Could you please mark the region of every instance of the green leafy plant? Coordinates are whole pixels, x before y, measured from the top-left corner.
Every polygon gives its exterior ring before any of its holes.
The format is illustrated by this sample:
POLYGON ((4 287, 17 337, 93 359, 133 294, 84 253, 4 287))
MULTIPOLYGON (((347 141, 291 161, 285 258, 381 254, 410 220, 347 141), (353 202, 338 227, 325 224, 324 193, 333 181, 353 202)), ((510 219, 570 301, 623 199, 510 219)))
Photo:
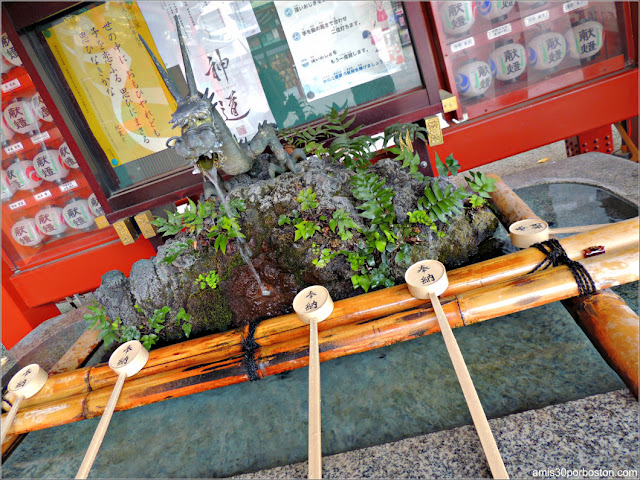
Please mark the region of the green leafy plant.
MULTIPOLYGON (((314 265, 322 269, 337 256, 344 256, 354 272, 351 278, 353 286, 367 291, 372 288, 392 285, 391 262, 403 262, 410 258, 412 245, 426 240, 420 225, 424 225, 441 237, 446 233, 438 230, 439 223, 447 223, 455 216, 463 213, 465 200, 470 196, 465 189, 449 185, 442 191, 437 183, 425 185, 424 196, 419 199, 417 211, 407 212, 407 220, 398 223, 393 205, 394 191, 385 185, 385 180, 366 169, 375 154, 375 139, 360 134, 360 126, 353 128, 356 116, 349 116, 347 107, 341 112, 334 107, 329 114, 324 116, 325 124, 301 130, 290 130, 286 135, 287 140, 298 146, 304 146, 307 152, 328 156, 333 162, 340 162, 355 172, 350 181, 352 195, 359 201, 356 207, 364 225, 360 227, 344 210, 337 210, 327 219, 327 215, 314 216, 309 211, 317 207, 315 195, 310 188, 297 195, 303 215, 296 211, 279 217, 278 225, 295 225, 294 241, 310 238, 316 231, 328 232, 322 222, 328 222, 329 230, 343 240, 356 240, 345 249, 337 251, 314 246, 314 265)), ((415 179, 425 182, 426 178, 419 172, 420 158, 414 147, 415 140, 426 142, 428 131, 418 124, 396 124, 385 128, 382 146, 415 179), (387 147, 393 141, 393 146, 387 147)), ((436 166, 441 176, 456 175, 461 167, 452 154, 443 161, 436 155, 436 166)), ((473 176, 471 206, 479 198, 486 198, 474 188, 479 185, 478 177, 473 176)))
POLYGON ((353 176, 351 180, 352 187, 351 192, 354 197, 363 202, 356 207, 362 211, 359 215, 370 220, 375 224, 390 223, 395 219, 395 214, 393 210, 393 206, 391 202, 395 193, 391 188, 385 187, 386 181, 373 173, 369 173, 359 172, 359 174, 353 176))
POLYGON ((335 233, 337 228, 337 233, 341 240, 346 241, 351 239, 354 235, 350 229, 357 230, 358 227, 354 220, 342 209, 334 211, 332 218, 329 222, 330 230, 335 233))
POLYGON ((158 335, 153 333, 141 335, 140 340, 144 347, 148 350, 150 350, 155 343, 157 343, 158 339, 158 335))
MULTIPOLYGON (((147 322, 150 329, 156 333, 148 333, 140 337, 140 340, 143 345, 148 350, 158 341, 158 333, 165 328, 164 322, 166 314, 170 311, 170 307, 165 306, 159 309, 155 309, 151 318, 147 318, 147 322)), ((135 303, 134 308, 143 315, 145 315, 144 311, 135 303)))
POLYGON ((235 197, 229 199, 227 203, 229 211, 227 213, 227 209, 223 203, 219 207, 219 216, 227 216, 231 218, 238 218, 241 212, 244 212, 246 209, 246 205, 244 199, 235 197))
POLYGON ((440 189, 437 181, 434 181, 431 186, 427 185, 424 190, 424 196, 418 200, 418 205, 419 209, 426 210, 432 221, 439 220, 444 223, 448 223, 450 218, 457 214, 461 214, 464 208, 463 202, 467 197, 467 193, 462 187, 455 189, 453 185, 446 185, 444 192, 440 189))
POLYGON ((413 178, 423 182, 426 178, 423 174, 418 171, 421 161, 418 153, 405 147, 393 147, 388 149, 389 152, 396 155, 395 160, 402 163, 402 168, 408 168, 409 172, 413 178))
POLYGON ((324 248, 320 251, 319 247, 314 243, 312 246, 312 250, 315 255, 318 255, 318 258, 313 259, 312 262, 315 266, 319 268, 323 268, 334 258, 340 253, 338 252, 333 252, 328 248, 324 248))
POLYGON ((475 209, 485 204, 486 204, 486 199, 490 198, 490 193, 494 191, 496 188, 494 184, 496 179, 487 177, 484 173, 479 172, 469 171, 470 176, 465 176, 465 179, 470 188, 474 193, 468 198, 471 204, 475 209))
POLYGON ((416 179, 420 181, 424 181, 426 177, 418 171, 420 164, 420 157, 413 147, 413 143, 417 138, 427 144, 427 129, 416 124, 410 124, 402 123, 392 125, 385 128, 384 135, 384 146, 387 146, 389 142, 393 140, 395 147, 389 148, 387 151, 396 155, 395 160, 402 163, 402 168, 408 168, 411 175, 416 179))
POLYGON ((184 242, 176 242, 171 244, 168 248, 166 255, 162 258, 161 263, 166 263, 171 264, 188 246, 188 244, 184 242))
POLYGON ((209 238, 214 238, 215 236, 214 247, 215 251, 221 250, 223 254, 226 253, 226 249, 229 239, 234 238, 245 238, 245 234, 242 234, 236 218, 225 216, 219 217, 217 224, 212 226, 207 236, 209 238))
MULTIPOLYGON (((228 209, 222 204, 217 207, 214 201, 210 200, 196 204, 189 198, 187 207, 181 215, 166 211, 167 219, 158 216, 150 223, 159 227, 158 230, 163 236, 174 235, 185 229, 197 235, 206 230, 208 238, 215 238, 214 243, 215 251, 221 250, 225 254, 228 241, 233 238, 245 237, 240 228, 237 219, 246 208, 244 200, 237 198, 231 198, 228 203, 228 209), (211 226, 207 228, 205 224, 207 219, 211 219, 211 226)), ((175 242, 161 262, 171 263, 187 248, 188 244, 181 242, 175 242)))
POLYGON ((279 217, 278 221, 278 225, 281 226, 287 224, 291 224, 291 219, 285 214, 281 214, 279 217))
POLYGON ((167 218, 157 217, 149 223, 159 227, 158 232, 164 235, 174 235, 183 230, 186 229, 197 234, 201 232, 204 227, 204 220, 212 216, 215 209, 215 204, 211 201, 201 202, 197 205, 190 199, 188 199, 188 204, 183 213, 173 213, 166 210, 167 218))
POLYGON ((461 167, 458 162, 453 156, 453 154, 450 154, 446 157, 444 163, 440 158, 436 152, 435 157, 436 168, 440 176, 456 175, 461 167))
POLYGON ((132 340, 140 340, 141 334, 140 329, 134 326, 121 327, 120 338, 120 342, 124 342, 132 340))
POLYGON ((176 316, 176 324, 180 326, 184 333, 187 338, 189 337, 192 329, 191 315, 186 313, 185 309, 182 307, 176 316), (180 325, 181 321, 183 323, 180 325))
MULTIPOLYGON (((164 322, 166 314, 170 311, 170 307, 166 306, 159 309, 155 309, 153 314, 151 318, 147 318, 148 326, 156 332, 154 333, 158 333, 165 328, 164 322)), ((144 311, 135 303, 134 307, 137 311, 143 315, 145 315, 144 311)))
POLYGON ((101 330, 97 338, 103 341, 106 348, 115 341, 119 341, 120 335, 119 331, 121 323, 121 319, 119 318, 114 321, 109 320, 103 307, 96 302, 94 302, 94 306, 87 306, 91 313, 85 314, 83 318, 87 321, 89 328, 99 330, 101 330))
POLYGON ((315 208, 318 206, 318 202, 316 200, 316 194, 310 186, 309 188, 300 192, 297 198, 297 202, 301 204, 301 211, 305 211, 311 208, 315 208))
POLYGON ((418 209, 412 212, 407 212, 409 223, 414 224, 422 224, 428 226, 433 232, 438 233, 439 236, 443 236, 445 234, 442 232, 438 232, 438 228, 434 221, 428 214, 426 211, 418 209))
POLYGON ((348 168, 362 167, 369 164, 375 153, 372 147, 376 141, 371 137, 366 135, 357 135, 364 125, 360 125, 350 129, 355 120, 355 114, 348 119, 349 111, 347 106, 342 113, 333 106, 330 112, 323 116, 325 123, 315 127, 308 127, 302 130, 292 129, 283 133, 294 145, 304 147, 307 154, 327 155, 334 161, 340 161, 348 168))
MULTIPOLYGON (((167 306, 155 310, 153 316, 147 319, 148 328, 154 332, 142 334, 147 327, 141 325, 135 326, 123 326, 121 319, 119 318, 115 321, 110 321, 106 316, 105 308, 94 301, 94 306, 88 307, 91 313, 84 315, 84 319, 88 322, 89 328, 93 329, 100 330, 98 338, 103 340, 105 347, 109 347, 113 342, 123 343, 130 340, 139 340, 148 351, 158 340, 158 333, 165 328, 164 322, 167 314, 171 309, 167 306)), ((182 307, 176 317, 176 324, 181 327, 186 337, 189 337, 192 327, 190 316, 182 307)), ((133 307, 140 313, 145 315, 143 310, 137 304, 133 307)))
POLYGON ((320 227, 316 224, 310 221, 302 220, 295 225, 296 231, 295 229, 295 234, 294 241, 301 239, 305 240, 312 237, 315 232, 320 230, 320 227))
POLYGON ((200 283, 201 290, 204 290, 208 285, 212 289, 216 289, 220 282, 220 278, 215 270, 210 270, 206 275, 200 274, 196 281, 200 283))

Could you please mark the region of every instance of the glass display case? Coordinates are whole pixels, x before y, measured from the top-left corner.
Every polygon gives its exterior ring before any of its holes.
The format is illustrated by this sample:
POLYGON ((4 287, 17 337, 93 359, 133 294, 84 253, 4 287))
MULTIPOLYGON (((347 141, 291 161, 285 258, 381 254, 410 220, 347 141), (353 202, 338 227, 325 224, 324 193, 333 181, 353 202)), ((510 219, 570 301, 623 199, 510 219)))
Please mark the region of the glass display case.
POLYGON ((36 89, 19 56, 7 35, 2 33, 2 137, 1 165, 2 235, 3 252, 16 270, 24 270, 99 244, 117 237, 111 229, 100 230, 99 225, 106 226, 102 206, 89 185, 65 139, 58 128, 44 99, 36 89))
POLYGON ((554 91, 622 70, 632 62, 634 41, 629 42, 625 26, 629 16, 628 6, 621 2, 570 1, 566 2, 520 2, 508 1, 493 1, 430 2, 449 85, 459 97, 458 120, 465 114, 471 119, 529 101, 554 91))

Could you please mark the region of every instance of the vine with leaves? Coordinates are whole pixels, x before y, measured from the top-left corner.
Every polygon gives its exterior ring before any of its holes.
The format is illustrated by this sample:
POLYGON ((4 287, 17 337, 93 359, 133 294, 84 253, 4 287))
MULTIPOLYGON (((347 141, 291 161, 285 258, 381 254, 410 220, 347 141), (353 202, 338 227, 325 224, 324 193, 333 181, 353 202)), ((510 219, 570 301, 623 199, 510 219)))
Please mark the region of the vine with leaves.
MULTIPOLYGON (((147 318, 143 311, 138 305, 134 305, 135 309, 146 318, 145 324, 136 326, 124 326, 120 318, 113 321, 107 318, 105 310, 103 306, 95 302, 93 306, 88 306, 90 313, 85 314, 83 317, 87 323, 89 328, 99 331, 98 339, 103 341, 105 347, 109 347, 113 342, 122 343, 132 340, 139 340, 148 351, 158 340, 158 335, 166 326, 164 322, 167 314, 171 311, 169 307, 165 306, 155 310, 151 318, 147 318)), ((182 307, 175 316, 175 324, 180 327, 187 338, 189 337, 192 329, 191 317, 186 311, 182 307)))

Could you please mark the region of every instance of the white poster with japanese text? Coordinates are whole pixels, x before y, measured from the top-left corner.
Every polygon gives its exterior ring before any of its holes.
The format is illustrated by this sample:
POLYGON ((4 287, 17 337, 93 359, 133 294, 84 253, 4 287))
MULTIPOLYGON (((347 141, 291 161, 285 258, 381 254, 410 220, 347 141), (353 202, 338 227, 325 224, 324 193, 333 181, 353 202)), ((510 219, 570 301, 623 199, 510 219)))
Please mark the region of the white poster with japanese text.
POLYGON ((238 139, 251 138, 257 131, 258 123, 266 121, 275 123, 260 81, 246 37, 261 32, 249 1, 167 2, 138 2, 163 62, 168 69, 177 65, 184 71, 175 24, 174 16, 178 16, 193 70, 198 90, 203 93, 207 88, 214 91, 218 109, 230 130, 238 139))
POLYGON ((279 1, 275 4, 307 101, 318 99, 399 71, 405 66, 397 24, 389 1, 313 1, 279 1))

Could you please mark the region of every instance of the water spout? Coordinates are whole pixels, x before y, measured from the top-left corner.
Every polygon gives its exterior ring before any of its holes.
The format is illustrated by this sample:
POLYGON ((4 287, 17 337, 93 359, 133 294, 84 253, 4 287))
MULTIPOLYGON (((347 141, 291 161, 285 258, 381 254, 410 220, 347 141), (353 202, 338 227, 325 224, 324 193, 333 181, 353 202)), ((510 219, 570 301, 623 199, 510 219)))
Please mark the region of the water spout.
MULTIPOLYGON (((247 247, 244 238, 240 237, 236 237, 238 241, 238 249, 243 259, 250 269, 256 280, 261 292, 262 296, 270 296, 271 292, 264 284, 261 280, 255 268, 247 251, 247 247)), ((218 182, 217 173, 210 170, 206 170, 202 169, 203 173, 215 187, 216 191, 224 206, 227 213, 230 213, 230 210, 227 197, 223 192, 218 182)))

